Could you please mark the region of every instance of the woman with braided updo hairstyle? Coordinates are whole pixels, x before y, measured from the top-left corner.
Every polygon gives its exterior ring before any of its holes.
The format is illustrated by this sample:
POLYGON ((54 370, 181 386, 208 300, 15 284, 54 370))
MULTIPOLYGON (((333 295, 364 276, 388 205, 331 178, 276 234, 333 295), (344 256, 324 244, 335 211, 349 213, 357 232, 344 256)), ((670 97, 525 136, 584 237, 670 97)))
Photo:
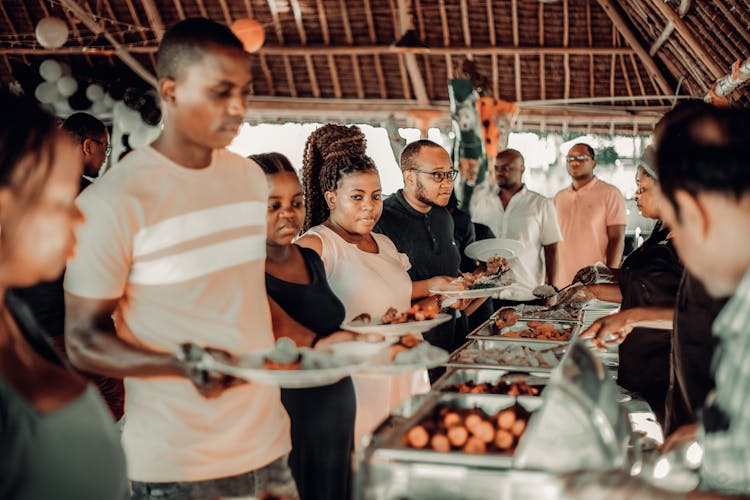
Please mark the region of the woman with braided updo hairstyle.
MULTIPOLYGON (((381 184, 374 162, 365 154, 366 142, 360 128, 328 124, 314 131, 307 140, 303 162, 303 185, 306 205, 304 227, 305 234, 296 241, 298 245, 313 249, 321 256, 330 287, 344 304, 346 322, 365 312, 374 318, 379 318, 391 307, 403 312, 411 306, 412 284, 407 271, 410 267, 409 258, 398 251, 388 236, 371 232, 382 213, 381 184)), ((411 395, 429 390, 426 370, 422 369, 412 374, 397 376, 353 376, 357 403, 355 426, 355 443, 359 444, 364 436, 369 433, 397 406, 411 395)))

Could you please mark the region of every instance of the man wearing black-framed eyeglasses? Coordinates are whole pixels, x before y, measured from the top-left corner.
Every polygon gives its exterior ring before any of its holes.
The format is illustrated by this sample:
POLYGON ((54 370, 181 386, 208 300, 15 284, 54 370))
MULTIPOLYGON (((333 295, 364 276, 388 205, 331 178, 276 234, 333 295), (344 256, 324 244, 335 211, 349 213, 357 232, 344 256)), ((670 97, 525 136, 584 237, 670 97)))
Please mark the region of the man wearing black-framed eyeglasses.
MULTIPOLYGON (((406 146, 401 155, 400 162, 405 187, 386 199, 383 204, 383 212, 374 230, 388 236, 400 251, 408 256, 412 266, 409 272, 412 282, 422 282, 429 286, 422 288, 415 287, 411 298, 415 299, 431 295, 428 289, 434 289, 446 284, 459 274, 461 255, 454 238, 454 223, 451 215, 446 208, 453 189, 453 180, 457 175, 447 151, 438 144, 428 140, 419 140, 406 146)), ((457 314, 454 320, 438 327, 425 334, 425 339, 434 345, 449 350, 454 349, 454 335, 462 336, 467 327, 465 318, 457 314)), ((471 312, 479 305, 462 301, 453 307, 462 309, 471 312)), ((437 372, 430 371, 430 375, 433 379, 437 372)), ((440 303, 440 296, 435 296, 436 302, 440 303)))
POLYGON ((101 170, 111 153, 111 148, 108 131, 103 122, 88 113, 78 112, 71 115, 62 123, 61 127, 81 149, 84 170, 80 185, 81 192, 99 176, 101 170))

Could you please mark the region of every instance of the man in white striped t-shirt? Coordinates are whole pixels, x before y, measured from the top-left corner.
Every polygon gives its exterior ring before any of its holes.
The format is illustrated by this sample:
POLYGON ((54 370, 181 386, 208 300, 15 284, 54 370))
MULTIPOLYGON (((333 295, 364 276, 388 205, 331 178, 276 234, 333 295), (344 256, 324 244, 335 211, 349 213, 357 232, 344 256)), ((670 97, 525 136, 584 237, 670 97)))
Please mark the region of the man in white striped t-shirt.
POLYGON ((237 383, 218 374, 200 370, 194 357, 198 345, 237 354, 271 348, 274 342, 264 283, 266 184, 262 171, 247 160, 224 149, 236 134, 245 116, 250 80, 246 52, 228 28, 204 19, 192 19, 181 22, 165 34, 158 55, 159 88, 165 113, 163 131, 154 143, 132 153, 104 178, 81 195, 78 202, 87 220, 78 234, 78 249, 66 272, 67 346, 72 362, 83 370, 126 379, 126 417, 122 439, 135 498, 207 498, 260 495, 265 490, 294 499, 297 493, 285 460, 290 448, 289 422, 276 387, 237 383))

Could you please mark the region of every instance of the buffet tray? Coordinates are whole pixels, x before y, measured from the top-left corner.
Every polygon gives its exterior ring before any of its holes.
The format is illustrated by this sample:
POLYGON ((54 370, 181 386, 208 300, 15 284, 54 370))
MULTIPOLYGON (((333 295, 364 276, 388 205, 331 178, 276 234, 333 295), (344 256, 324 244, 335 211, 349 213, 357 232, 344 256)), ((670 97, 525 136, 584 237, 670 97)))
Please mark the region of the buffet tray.
POLYGON ((422 395, 414 396, 395 413, 404 418, 394 429, 377 442, 377 446, 371 454, 375 458, 403 462, 460 465, 481 468, 507 469, 513 466, 513 453, 497 453, 471 454, 458 451, 440 452, 428 449, 420 449, 412 448, 404 444, 405 436, 412 427, 418 424, 439 406, 464 409, 480 408, 491 416, 503 409, 513 406, 516 402, 531 413, 541 407, 543 400, 537 397, 470 394, 446 394, 435 396, 422 395))
POLYGON ((562 355, 555 355, 556 361, 552 366, 541 365, 535 366, 532 362, 515 364, 491 360, 492 353, 513 346, 521 346, 536 351, 548 349, 559 348, 566 345, 558 342, 542 341, 527 341, 527 339, 505 339, 496 337, 492 339, 471 339, 453 353, 446 363, 447 366, 466 368, 479 368, 499 370, 527 372, 549 372, 554 369, 562 358, 562 355), (476 351, 481 355, 485 351, 488 356, 487 360, 473 361, 463 359, 467 352, 476 351))
MULTIPOLYGON (((510 308, 515 310, 518 315, 520 320, 536 320, 567 323, 582 323, 585 311, 581 308, 573 312, 567 309, 554 309, 549 312, 536 312, 548 307, 542 306, 522 304, 510 308)), ((493 320, 499 310, 509 308, 507 307, 502 307, 493 313, 491 317, 493 320)))
MULTIPOLYGON (((512 382, 521 380, 532 386, 536 386, 540 387, 540 393, 549 381, 549 377, 539 375, 530 375, 526 373, 516 373, 493 369, 469 369, 449 368, 447 372, 433 384, 433 390, 449 394, 462 395, 467 394, 450 391, 448 389, 455 384, 465 384, 469 382, 473 382, 477 384, 485 383, 496 384, 503 378, 507 379, 512 382)), ((491 394, 477 393, 483 395, 501 397, 508 397, 507 395, 501 394, 491 394)), ((541 395, 534 396, 522 396, 525 397, 540 397, 541 395)))
POLYGON ((474 339, 505 340, 514 341, 531 342, 535 343, 539 342, 561 344, 565 344, 576 337, 580 329, 580 324, 571 322, 543 320, 536 319, 524 320, 519 319, 514 325, 500 329, 495 326, 493 318, 479 328, 470 333, 467 338, 474 339), (556 328, 571 328, 571 334, 569 340, 551 340, 531 338, 513 337, 508 337, 504 335, 508 332, 518 331, 529 328, 528 322, 534 321, 551 324, 556 328))

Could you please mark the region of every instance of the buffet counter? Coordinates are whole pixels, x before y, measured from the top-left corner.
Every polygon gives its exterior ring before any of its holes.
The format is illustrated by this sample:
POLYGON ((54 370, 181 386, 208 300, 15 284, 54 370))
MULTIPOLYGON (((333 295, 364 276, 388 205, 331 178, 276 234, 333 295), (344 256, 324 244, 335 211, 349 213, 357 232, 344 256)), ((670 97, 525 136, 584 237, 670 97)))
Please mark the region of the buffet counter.
POLYGON ((643 431, 657 443, 662 436, 646 402, 613 383, 617 365, 617 353, 594 353, 577 340, 582 327, 608 311, 597 309, 568 320, 554 319, 514 318, 509 328, 498 328, 495 315, 469 335, 465 344, 450 356, 445 374, 434 383, 430 392, 412 397, 393 412, 366 440, 357 453, 357 469, 354 497, 360 499, 440 498, 485 499, 561 498, 565 473, 578 470, 628 468, 639 462, 643 431), (560 332, 568 334, 568 339, 560 340, 560 332), (553 326, 539 326, 547 321, 553 326))

